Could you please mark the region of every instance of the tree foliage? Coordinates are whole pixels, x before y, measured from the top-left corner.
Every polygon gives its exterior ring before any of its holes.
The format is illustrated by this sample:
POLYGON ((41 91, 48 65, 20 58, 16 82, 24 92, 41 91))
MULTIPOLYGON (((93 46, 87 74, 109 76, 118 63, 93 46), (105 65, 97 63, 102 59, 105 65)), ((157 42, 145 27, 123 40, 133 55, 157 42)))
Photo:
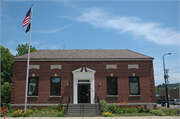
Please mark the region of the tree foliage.
MULTIPOLYGON (((28 43, 24 44, 18 44, 18 47, 16 49, 18 53, 17 52, 16 56, 20 56, 28 53, 28 47, 29 47, 28 43)), ((31 44, 30 47, 30 52, 36 51, 37 50, 34 46, 33 48, 31 44)))
POLYGON ((1 97, 2 100, 0 100, 4 103, 9 103, 10 101, 11 90, 11 86, 12 84, 8 82, 4 82, 3 86, 2 84, 1 87, 1 95, 2 99, 1 97))
POLYGON ((5 47, 1 46, 1 84, 4 84, 4 82, 8 82, 11 83, 12 81, 13 66, 14 61, 13 60, 14 57, 10 52, 8 48, 3 48, 5 47))

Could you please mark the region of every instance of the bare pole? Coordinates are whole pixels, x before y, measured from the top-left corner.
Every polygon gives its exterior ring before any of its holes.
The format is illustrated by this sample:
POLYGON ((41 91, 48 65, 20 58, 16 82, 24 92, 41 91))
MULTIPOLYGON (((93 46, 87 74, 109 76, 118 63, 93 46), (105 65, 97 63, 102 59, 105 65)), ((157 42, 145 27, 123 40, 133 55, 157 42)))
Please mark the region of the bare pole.
POLYGON ((167 84, 166 80, 167 78, 167 74, 165 70, 165 66, 164 57, 166 55, 170 55, 172 53, 166 53, 168 54, 164 54, 163 57, 163 64, 164 72, 165 86, 166 87, 165 90, 166 94, 167 106, 169 109, 169 101, 168 97, 167 84))
POLYGON ((24 112, 26 112, 27 98, 28 84, 29 68, 29 64, 30 52, 30 46, 31 36, 32 22, 33 9, 33 5, 32 3, 31 10, 31 18, 30 29, 29 38, 29 42, 28 55, 27 69, 26 80, 26 86, 25 99, 25 105, 24 112))

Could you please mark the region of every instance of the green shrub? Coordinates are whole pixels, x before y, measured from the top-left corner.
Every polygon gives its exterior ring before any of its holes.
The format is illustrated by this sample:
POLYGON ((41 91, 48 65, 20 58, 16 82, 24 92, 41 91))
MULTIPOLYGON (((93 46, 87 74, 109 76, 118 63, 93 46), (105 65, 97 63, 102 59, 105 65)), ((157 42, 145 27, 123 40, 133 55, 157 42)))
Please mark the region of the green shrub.
POLYGON ((33 108, 33 112, 36 113, 40 112, 39 111, 37 108, 33 108))
POLYGON ((65 117, 64 113, 60 111, 60 112, 57 113, 57 117, 65 117))
POLYGON ((48 108, 48 109, 53 110, 54 108, 54 106, 53 105, 49 105, 48 108))
POLYGON ((116 112, 115 113, 119 114, 123 114, 124 113, 123 109, 118 107, 117 109, 116 107, 116 112))
POLYGON ((16 110, 14 109, 13 108, 13 107, 9 102, 7 106, 8 106, 7 114, 8 113, 12 113, 16 110))
POLYGON ((164 113, 169 116, 178 116, 179 114, 179 109, 167 109, 163 111, 165 112, 164 113))
POLYGON ((142 113, 146 111, 145 110, 143 106, 139 106, 138 113, 142 113))
POLYGON ((62 107, 61 103, 58 103, 57 107, 56 105, 56 110, 61 111, 62 107))
POLYGON ((67 109, 67 107, 63 107, 62 110, 63 113, 66 113, 67 109))
POLYGON ((100 107, 101 112, 109 112, 108 108, 102 107, 100 107))
POLYGON ((112 103, 108 106, 108 108, 109 110, 114 113, 116 112, 116 105, 112 103))
POLYGON ((100 108, 101 112, 109 112, 109 110, 107 106, 107 102, 103 99, 104 100, 100 100, 100 108))
POLYGON ((146 113, 149 113, 151 109, 144 109, 145 114, 146 113))
POLYGON ((158 116, 164 116, 165 114, 163 111, 159 110, 150 110, 150 114, 151 113, 158 116))
POLYGON ((107 107, 107 102, 103 99, 104 100, 100 100, 100 107, 108 108, 107 107))
POLYGON ((48 108, 44 108, 42 109, 40 110, 42 111, 48 111, 48 108))

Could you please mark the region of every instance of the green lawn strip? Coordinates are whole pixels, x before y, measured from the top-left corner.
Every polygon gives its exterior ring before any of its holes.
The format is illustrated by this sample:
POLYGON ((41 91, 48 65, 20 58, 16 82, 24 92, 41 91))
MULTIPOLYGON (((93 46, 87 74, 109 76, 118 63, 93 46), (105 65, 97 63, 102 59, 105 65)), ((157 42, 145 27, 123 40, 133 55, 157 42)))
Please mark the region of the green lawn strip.
POLYGON ((57 117, 57 113, 55 112, 51 112, 53 113, 34 113, 29 116, 31 117, 57 117))
POLYGON ((8 114, 4 117, 12 117, 13 115, 13 113, 6 113, 8 114))
POLYGON ((122 114, 114 114, 115 117, 122 116, 157 116, 150 113, 124 113, 122 114))

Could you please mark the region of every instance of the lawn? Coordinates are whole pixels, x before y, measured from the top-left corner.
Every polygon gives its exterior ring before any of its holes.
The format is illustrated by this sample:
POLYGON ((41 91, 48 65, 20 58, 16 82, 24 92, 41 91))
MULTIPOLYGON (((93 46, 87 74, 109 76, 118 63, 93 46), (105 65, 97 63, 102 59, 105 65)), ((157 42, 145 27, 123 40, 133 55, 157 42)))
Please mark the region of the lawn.
POLYGON ((156 115, 149 113, 124 113, 122 114, 114 114, 115 117, 124 116, 156 116, 156 115))

